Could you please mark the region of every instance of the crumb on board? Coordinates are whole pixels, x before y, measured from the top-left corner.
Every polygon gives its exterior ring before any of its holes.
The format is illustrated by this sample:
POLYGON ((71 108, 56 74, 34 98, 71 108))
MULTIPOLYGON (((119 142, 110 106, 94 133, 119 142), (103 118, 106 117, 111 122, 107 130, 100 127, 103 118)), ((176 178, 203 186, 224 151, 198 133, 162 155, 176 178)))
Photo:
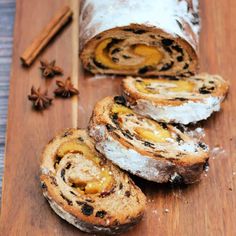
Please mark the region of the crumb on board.
POLYGON ((164 213, 169 213, 169 209, 167 208, 165 208, 164 211, 164 213))

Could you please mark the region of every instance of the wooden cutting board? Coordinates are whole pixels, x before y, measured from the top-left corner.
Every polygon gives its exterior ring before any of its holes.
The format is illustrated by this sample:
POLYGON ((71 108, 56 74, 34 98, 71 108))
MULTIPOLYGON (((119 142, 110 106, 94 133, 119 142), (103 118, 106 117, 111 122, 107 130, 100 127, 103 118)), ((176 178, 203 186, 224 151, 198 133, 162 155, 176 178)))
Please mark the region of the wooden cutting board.
MULTIPOLYGON (((90 75, 85 75, 80 66, 78 56, 78 19, 79 5, 77 0, 18 0, 15 21, 13 61, 11 79, 5 161, 5 166, 0 228, 1 235, 86 235, 58 217, 51 209, 42 195, 39 182, 39 158, 45 144, 58 132, 67 127, 86 127, 95 102, 107 95, 113 95, 119 93, 120 79, 104 78, 94 78, 90 75), (20 63, 19 58, 23 51, 46 23, 51 19, 55 12, 65 4, 69 4, 74 9, 74 19, 71 25, 65 29, 63 33, 58 35, 40 56, 49 60, 54 59, 65 69, 65 77, 71 75, 74 83, 80 89, 80 96, 68 100, 56 99, 48 110, 41 112, 32 111, 31 103, 26 99, 32 85, 48 88, 50 95, 55 87, 55 79, 43 79, 40 74, 38 60, 28 69, 23 68, 20 63)), ((137 179, 137 182, 148 197, 148 208, 143 221, 124 235, 143 235, 147 236, 164 235, 236 235, 236 140, 236 80, 234 72, 236 57, 236 23, 235 19, 236 5, 236 0, 228 0, 206 1, 202 0, 200 5, 202 21, 201 41, 200 46, 201 70, 220 74, 230 82, 230 92, 221 112, 213 115, 209 120, 203 123, 206 133, 206 140, 211 147, 218 145, 224 148, 225 153, 211 159, 209 172, 200 183, 184 188, 164 186, 137 179)))

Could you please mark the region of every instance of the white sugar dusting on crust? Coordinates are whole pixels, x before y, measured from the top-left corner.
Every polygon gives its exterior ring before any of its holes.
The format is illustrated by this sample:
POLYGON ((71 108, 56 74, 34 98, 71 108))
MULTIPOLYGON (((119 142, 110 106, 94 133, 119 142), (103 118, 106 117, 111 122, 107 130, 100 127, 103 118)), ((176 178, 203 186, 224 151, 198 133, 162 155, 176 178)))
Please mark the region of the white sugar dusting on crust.
POLYGON ((200 102, 189 101, 179 106, 160 106, 152 103, 152 102, 142 99, 137 100, 137 104, 133 108, 136 112, 142 115, 148 116, 155 120, 165 122, 170 122, 186 124, 193 123, 202 120, 206 119, 214 112, 220 110, 220 104, 223 98, 220 98, 211 96, 204 99, 200 102))
POLYGON ((149 26, 153 26, 161 29, 175 37, 180 37, 184 39, 196 49, 196 46, 198 42, 198 35, 200 28, 198 14, 198 0, 193 0, 191 5, 187 0, 150 0, 146 1, 132 0, 104 0, 100 1, 96 0, 85 0, 81 8, 80 23, 80 37, 83 38, 83 42, 85 43, 96 35, 106 30, 118 27, 127 26, 131 24, 143 24, 149 26))

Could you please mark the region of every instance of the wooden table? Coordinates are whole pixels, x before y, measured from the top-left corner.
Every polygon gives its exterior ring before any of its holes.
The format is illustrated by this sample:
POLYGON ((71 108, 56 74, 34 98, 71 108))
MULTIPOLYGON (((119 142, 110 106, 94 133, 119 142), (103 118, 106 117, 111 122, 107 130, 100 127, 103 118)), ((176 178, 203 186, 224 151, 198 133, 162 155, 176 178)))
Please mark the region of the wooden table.
MULTIPOLYGON (((40 0, 18 0, 15 25, 13 64, 12 70, 9 105, 8 126, 4 183, 0 224, 0 232, 5 235, 85 235, 56 216, 42 196, 38 178, 39 164, 39 157, 43 147, 58 131, 64 128, 73 126, 86 127, 90 115, 95 102, 106 95, 119 93, 120 79, 89 79, 79 67, 78 54, 78 0, 40 0), (52 16, 55 11, 66 3, 71 5, 75 14, 73 24, 64 30, 44 52, 41 56, 50 59, 56 58, 59 65, 63 65, 66 75, 71 75, 75 84, 79 87, 81 93, 79 99, 63 100, 57 99, 49 110, 39 113, 32 110, 30 104, 26 99, 32 85, 48 87, 50 94, 55 87, 54 80, 46 80, 41 78, 38 68, 38 61, 29 69, 22 68, 19 62, 19 56, 35 35, 52 16)), ((236 100, 234 71, 236 58, 236 23, 235 19, 236 3, 234 0, 201 1, 202 30, 200 47, 201 61, 201 71, 220 74, 230 82, 230 92, 221 112, 213 115, 208 121, 203 123, 206 133, 206 140, 212 147, 219 145, 225 149, 225 154, 210 160, 211 167, 208 176, 204 177, 202 182, 185 188, 164 186, 151 183, 140 180, 138 182, 148 197, 148 208, 144 220, 136 227, 124 235, 143 235, 147 236, 160 235, 220 235, 236 235, 236 199, 235 195, 236 187, 236 100)))

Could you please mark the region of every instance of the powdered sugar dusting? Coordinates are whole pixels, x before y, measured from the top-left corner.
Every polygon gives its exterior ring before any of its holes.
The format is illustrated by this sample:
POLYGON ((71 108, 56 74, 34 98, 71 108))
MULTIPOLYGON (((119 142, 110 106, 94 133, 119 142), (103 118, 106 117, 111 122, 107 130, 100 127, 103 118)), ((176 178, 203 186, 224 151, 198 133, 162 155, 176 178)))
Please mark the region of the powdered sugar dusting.
POLYGON ((151 0, 145 1, 131 0, 127 1, 107 0, 100 1, 96 0, 86 0, 81 9, 80 24, 80 36, 85 43, 94 36, 106 30, 118 27, 129 25, 133 23, 138 24, 144 24, 148 26, 155 26, 174 36, 183 38, 195 48, 198 41, 198 34, 200 29, 199 22, 195 20, 198 19, 198 1, 195 0, 191 10, 188 6, 188 1, 184 0, 183 1, 171 0, 151 0), (193 33, 194 34, 189 33, 183 26, 187 24, 193 33), (93 10, 89 12, 88 11, 89 6, 93 10))

